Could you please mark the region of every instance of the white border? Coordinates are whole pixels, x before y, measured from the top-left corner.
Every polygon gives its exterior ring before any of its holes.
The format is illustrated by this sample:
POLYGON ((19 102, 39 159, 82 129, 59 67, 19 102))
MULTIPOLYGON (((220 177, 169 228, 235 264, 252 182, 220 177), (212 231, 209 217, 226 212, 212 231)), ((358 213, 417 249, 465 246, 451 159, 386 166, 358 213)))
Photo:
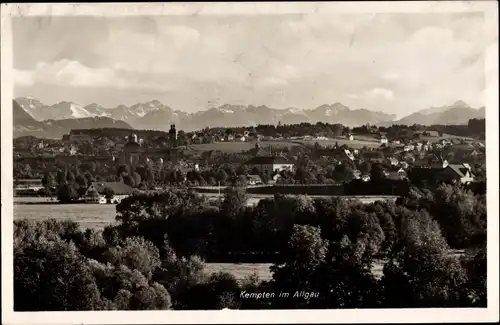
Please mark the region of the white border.
POLYGON ((408 322, 436 322, 499 321, 498 277, 498 211, 499 186, 498 177, 498 115, 499 111, 498 82, 498 3, 494 1, 483 1, 461 2, 457 1, 423 2, 329 2, 313 3, 309 2, 279 3, 197 3, 83 4, 2 4, 1 9, 1 156, 2 288, 2 324, 58 324, 73 323, 92 324, 113 323, 118 324, 145 323, 282 323, 286 322, 301 323, 314 322, 318 323, 337 322, 351 323, 408 322), (252 14, 256 15, 294 13, 371 13, 466 12, 473 11, 485 12, 485 33, 494 37, 495 43, 488 48, 486 59, 486 88, 485 92, 487 153, 488 265, 488 309, 445 309, 367 310, 303 310, 281 311, 161 311, 143 312, 55 312, 13 313, 12 252, 12 210, 13 206, 12 185, 12 102, 13 94, 11 17, 20 15, 29 16, 80 16, 84 15, 99 16, 173 15, 252 14))

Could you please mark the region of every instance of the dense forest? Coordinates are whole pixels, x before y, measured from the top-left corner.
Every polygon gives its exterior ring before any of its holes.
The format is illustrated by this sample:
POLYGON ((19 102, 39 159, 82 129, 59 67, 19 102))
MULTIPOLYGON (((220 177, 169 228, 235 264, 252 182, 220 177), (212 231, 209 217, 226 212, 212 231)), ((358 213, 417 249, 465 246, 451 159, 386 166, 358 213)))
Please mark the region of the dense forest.
POLYGON ((412 189, 408 195, 395 203, 377 202, 368 205, 336 198, 314 199, 303 196, 291 197, 277 196, 262 201, 255 207, 247 207, 245 191, 240 187, 230 187, 221 202, 211 202, 196 193, 170 190, 154 193, 132 195, 117 205, 117 224, 106 227, 103 231, 80 229, 75 222, 15 220, 14 243, 14 306, 16 311, 83 310, 200 309, 362 308, 449 307, 486 307, 486 197, 457 186, 443 185, 434 192, 412 189), (206 274, 203 261, 239 261, 257 259, 273 263, 271 280, 263 281, 255 275, 239 281, 229 273, 206 274), (260 292, 291 292, 290 298, 246 299, 242 294, 256 294, 260 292), (315 294, 298 299, 291 297, 297 290, 315 294), (383 273, 377 276, 372 270, 376 263, 383 263, 383 273), (457 254, 451 249, 459 249, 461 253, 457 254))

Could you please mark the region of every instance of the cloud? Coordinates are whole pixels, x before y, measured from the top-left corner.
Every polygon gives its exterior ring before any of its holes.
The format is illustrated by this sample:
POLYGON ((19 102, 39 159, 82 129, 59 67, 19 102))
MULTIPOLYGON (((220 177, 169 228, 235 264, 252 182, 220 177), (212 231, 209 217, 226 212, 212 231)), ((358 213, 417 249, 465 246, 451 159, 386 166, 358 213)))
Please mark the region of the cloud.
MULTIPOLYGON (((152 100, 161 91, 169 91, 169 99, 176 92, 180 97, 195 96, 198 103, 205 103, 216 98, 220 103, 237 99, 248 104, 256 103, 311 108, 345 98, 350 106, 371 108, 393 113, 402 110, 408 112, 436 104, 448 104, 462 98, 480 98, 484 86, 484 42, 481 16, 468 16, 453 14, 423 14, 331 15, 313 13, 304 15, 218 16, 158 16, 149 18, 93 19, 66 20, 53 18, 57 22, 41 30, 36 22, 14 31, 20 45, 15 51, 20 53, 23 62, 17 67, 15 83, 33 89, 45 85, 58 85, 68 87, 107 87, 109 96, 119 105, 124 89, 138 89, 152 100), (74 37, 77 30, 85 30, 83 38, 74 37), (27 51, 31 43, 36 47, 33 51, 27 51)), ((57 91, 46 96, 58 97, 57 91)), ((98 93, 90 101, 98 101, 98 93)))
POLYGON ((255 86, 259 88, 265 88, 269 87, 270 88, 286 86, 287 85, 287 81, 283 79, 279 78, 271 77, 268 77, 264 78, 257 78, 254 82, 255 86))
POLYGON ((52 62, 53 63, 41 62, 37 65, 36 70, 15 70, 14 75, 15 82, 21 86, 32 86, 38 84, 46 84, 60 87, 91 88, 99 87, 125 89, 132 88, 157 89, 165 86, 146 81, 138 81, 131 78, 125 78, 120 75, 119 71, 109 68, 91 68, 81 64, 80 62, 67 60, 52 62))
POLYGON ((380 99, 387 100, 391 100, 395 97, 393 91, 387 89, 379 88, 375 88, 365 92, 364 95, 367 99, 373 100, 380 99))
POLYGON ((395 81, 401 78, 401 75, 397 73, 393 72, 385 72, 387 73, 383 73, 381 76, 382 79, 390 81, 395 81))

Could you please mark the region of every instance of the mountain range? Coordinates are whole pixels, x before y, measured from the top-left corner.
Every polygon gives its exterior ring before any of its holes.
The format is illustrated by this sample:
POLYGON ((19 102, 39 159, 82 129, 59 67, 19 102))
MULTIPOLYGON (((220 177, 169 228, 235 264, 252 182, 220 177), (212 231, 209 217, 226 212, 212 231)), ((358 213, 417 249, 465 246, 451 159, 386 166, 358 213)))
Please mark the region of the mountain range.
MULTIPOLYGON (((229 127, 265 124, 295 124, 305 122, 313 123, 321 122, 334 124, 338 123, 352 127, 366 124, 379 125, 404 124, 410 125, 415 124, 466 124, 470 118, 484 118, 485 114, 484 107, 477 109, 470 107, 465 102, 459 101, 449 106, 435 107, 424 109, 396 121, 396 115, 364 109, 352 109, 340 103, 322 105, 314 109, 306 110, 295 108, 278 109, 265 106, 243 105, 232 105, 228 104, 193 113, 188 113, 174 109, 155 100, 130 106, 120 105, 114 108, 107 108, 95 103, 85 106, 66 101, 51 105, 46 105, 36 99, 28 97, 21 97, 15 99, 22 111, 18 112, 19 117, 18 121, 27 120, 27 116, 32 117, 31 126, 36 122, 40 122, 60 125, 61 120, 65 128, 72 121, 80 128, 84 128, 80 121, 86 125, 91 124, 95 127, 110 127, 109 125, 116 127, 131 127, 137 129, 146 129, 168 131, 172 123, 176 124, 177 128, 187 131, 197 130, 207 127, 229 127)), ((25 127, 24 122, 20 123, 19 128, 25 127)))
POLYGON ((432 107, 430 108, 424 109, 409 115, 397 121, 392 122, 389 124, 396 124, 411 125, 415 124, 428 125, 451 125, 453 124, 458 125, 467 124, 469 119, 476 118, 485 118, 485 108, 484 106, 477 109, 471 107, 463 101, 457 101, 449 106, 432 107))
POLYGON ((115 120, 111 118, 102 116, 77 118, 51 119, 40 121, 35 120, 15 99, 13 102, 13 134, 14 138, 22 136, 35 136, 41 138, 49 138, 60 139, 64 134, 68 134, 73 129, 107 128, 126 128, 133 129, 130 125, 123 121, 115 120))

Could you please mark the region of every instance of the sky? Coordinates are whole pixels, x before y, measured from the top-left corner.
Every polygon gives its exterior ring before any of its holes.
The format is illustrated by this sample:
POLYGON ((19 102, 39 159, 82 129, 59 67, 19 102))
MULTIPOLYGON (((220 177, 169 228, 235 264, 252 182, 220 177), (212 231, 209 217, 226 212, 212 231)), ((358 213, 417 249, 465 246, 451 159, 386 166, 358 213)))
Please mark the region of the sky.
POLYGON ((270 107, 312 109, 323 104, 342 103, 353 109, 364 108, 403 116, 420 109, 450 104, 460 99, 475 107, 483 105, 485 51, 488 44, 483 32, 483 13, 333 14, 310 13, 277 15, 209 15, 122 17, 16 17, 13 21, 15 96, 32 96, 49 105, 66 100, 85 105, 95 102, 106 107, 157 100, 175 109, 191 112, 225 104, 266 105, 270 107))

